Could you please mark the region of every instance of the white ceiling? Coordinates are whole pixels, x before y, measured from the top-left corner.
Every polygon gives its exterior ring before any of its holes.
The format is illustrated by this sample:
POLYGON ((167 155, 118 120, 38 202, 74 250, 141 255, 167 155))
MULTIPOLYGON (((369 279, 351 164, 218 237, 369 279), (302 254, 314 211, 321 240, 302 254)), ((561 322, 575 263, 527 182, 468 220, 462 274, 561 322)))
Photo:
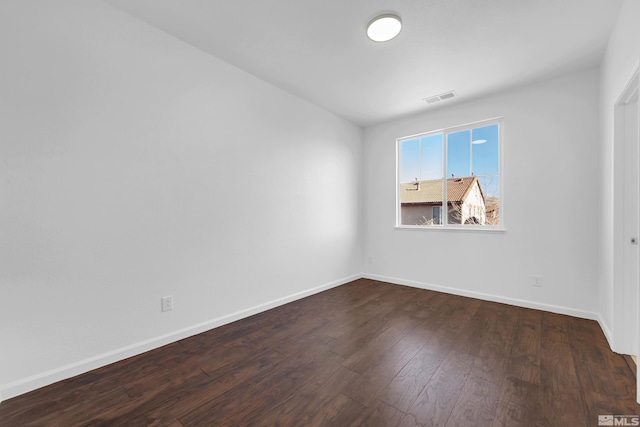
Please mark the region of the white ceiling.
POLYGON ((532 81, 599 65, 623 0, 219 0, 104 0, 124 11, 260 78, 362 126, 476 97, 532 81), (388 43, 374 43, 365 36, 365 25, 381 12, 394 12, 403 19, 403 30, 398 37, 388 43), (455 89, 457 98, 428 106, 422 99, 455 89))

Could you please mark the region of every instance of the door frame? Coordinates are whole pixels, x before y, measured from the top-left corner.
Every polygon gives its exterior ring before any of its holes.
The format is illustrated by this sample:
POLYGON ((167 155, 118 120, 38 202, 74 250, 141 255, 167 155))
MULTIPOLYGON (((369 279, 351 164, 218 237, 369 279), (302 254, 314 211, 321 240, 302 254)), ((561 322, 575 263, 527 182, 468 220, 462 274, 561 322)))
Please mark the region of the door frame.
MULTIPOLYGON (((627 106, 640 92, 640 63, 635 70, 614 106, 614 135, 613 182, 614 186, 613 227, 614 246, 613 269, 614 274, 613 293, 613 331, 614 350, 620 353, 637 355, 640 341, 640 322, 638 313, 640 309, 640 247, 632 247, 631 238, 640 239, 640 192, 634 200, 636 214, 631 219, 631 228, 625 214, 625 196, 626 192, 625 183, 629 166, 637 172, 631 188, 634 194, 640 191, 640 154, 632 157, 631 162, 625 156, 629 149, 628 144, 635 144, 635 153, 640 153, 640 142, 637 128, 633 140, 627 135, 627 106), (634 273, 631 280, 624 280, 630 267, 634 273), (624 259, 631 255, 631 261, 624 259), (633 302, 628 300, 633 295, 633 302)), ((637 399, 640 403, 640 377, 638 377, 637 399)), ((636 108, 636 126, 640 121, 640 109, 636 108)))

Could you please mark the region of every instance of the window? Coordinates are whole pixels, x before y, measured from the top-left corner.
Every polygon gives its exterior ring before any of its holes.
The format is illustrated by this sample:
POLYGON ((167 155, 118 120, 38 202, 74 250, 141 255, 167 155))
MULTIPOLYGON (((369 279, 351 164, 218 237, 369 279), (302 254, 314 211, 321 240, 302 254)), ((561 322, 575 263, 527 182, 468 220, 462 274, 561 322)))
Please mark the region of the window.
POLYGON ((435 225, 436 224, 441 224, 441 206, 433 206, 432 209, 432 217, 435 225))
POLYGON ((398 161, 398 206, 397 225, 403 227, 429 227, 475 229, 500 229, 503 224, 502 212, 501 181, 501 120, 497 119, 430 132, 403 138, 397 139, 398 161))

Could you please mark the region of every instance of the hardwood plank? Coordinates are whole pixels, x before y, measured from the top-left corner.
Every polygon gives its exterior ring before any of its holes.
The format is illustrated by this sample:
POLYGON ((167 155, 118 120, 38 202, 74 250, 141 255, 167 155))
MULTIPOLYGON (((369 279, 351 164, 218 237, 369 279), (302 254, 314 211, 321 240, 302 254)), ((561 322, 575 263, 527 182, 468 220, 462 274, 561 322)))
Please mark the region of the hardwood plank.
POLYGON ((636 384, 629 383, 628 387, 624 387, 624 381, 616 381, 612 372, 607 367, 604 355, 596 348, 592 348, 586 349, 581 347, 572 349, 573 353, 575 367, 580 386, 582 388, 590 390, 598 390, 603 394, 618 397, 626 394, 630 394, 636 384))
POLYGON ((160 373, 132 381, 126 384, 124 388, 129 398, 127 402, 112 409, 105 414, 109 417, 115 418, 131 412, 139 411, 142 405, 153 405, 154 401, 166 399, 167 393, 171 394, 175 392, 176 388, 198 377, 202 377, 203 372, 198 366, 191 363, 180 365, 180 369, 165 370, 160 373))
POLYGON ((291 398, 299 388, 309 379, 316 378, 321 381, 329 377, 341 367, 342 358, 327 352, 315 352, 309 351, 298 356, 286 359, 267 372, 260 378, 256 378, 233 388, 223 395, 217 396, 179 418, 180 422, 186 425, 213 425, 212 414, 215 414, 215 424, 224 425, 243 425, 237 417, 254 418, 256 412, 272 408, 291 398))
POLYGON ((403 338, 413 330, 421 323, 420 319, 408 317, 400 317, 389 322, 389 327, 381 332, 374 338, 359 349, 351 354, 343 363, 344 366, 358 373, 363 373, 373 364, 377 364, 380 359, 403 338))
POLYGON ((507 365, 507 372, 509 376, 512 376, 531 383, 539 384, 540 380, 540 331, 541 313, 528 309, 521 309, 515 328, 507 365))
POLYGON ((413 330, 402 339, 381 358, 375 362, 371 364, 368 368, 357 380, 350 383, 343 393, 366 406, 371 406, 376 401, 376 397, 389 390, 389 384, 394 378, 416 354, 417 352, 427 344, 430 338, 435 333, 423 325, 413 330))
POLYGON ((542 340, 541 348, 540 381, 542 393, 542 423, 546 425, 555 425, 563 423, 578 425, 587 425, 585 415, 584 404, 574 366, 573 357, 569 344, 554 341, 542 340))
POLYGON ((101 426, 111 426, 115 427, 128 426, 165 425, 167 421, 174 422, 176 418, 171 411, 172 406, 202 389, 210 386, 212 380, 200 370, 199 374, 183 379, 177 386, 170 388, 163 388, 152 394, 137 398, 92 415, 90 425, 94 427, 101 426), (164 408, 162 411, 157 408, 164 408))
POLYGON ((473 314, 465 319, 460 321, 460 329, 464 328, 464 333, 458 333, 456 339, 454 349, 459 352, 463 352, 473 356, 478 356, 483 343, 491 340, 498 326, 497 323, 498 319, 497 310, 502 305, 488 302, 481 302, 473 314))
POLYGON ((386 301, 394 303, 397 306, 401 306, 408 301, 416 299, 418 295, 423 291, 423 290, 412 287, 401 285, 397 285, 389 286, 383 282, 377 282, 385 287, 385 292, 378 296, 377 298, 386 301))
POLYGON ((609 395, 587 390, 583 395, 586 405, 586 417, 589 423, 597 426, 598 415, 640 415, 640 404, 630 399, 620 399, 609 395))
POLYGON ((492 312, 487 317, 493 321, 485 325, 486 331, 480 344, 479 349, 474 360, 474 365, 472 369, 472 375, 484 378, 500 386, 507 376, 507 371, 509 363, 509 356, 516 324, 513 320, 515 312, 513 307, 502 304, 497 304, 493 303, 490 305, 483 304, 484 308, 492 312))
POLYGON ((470 320, 480 306, 482 301, 453 295, 449 295, 446 302, 437 308, 427 319, 431 328, 453 335, 465 334, 470 320))
POLYGON ((594 338, 598 338, 593 328, 593 324, 588 321, 582 322, 576 322, 570 321, 569 325, 571 346, 577 375, 580 385, 583 389, 591 390, 614 397, 632 399, 635 393, 635 379, 628 375, 629 371, 622 363, 623 357, 615 354, 608 349, 593 345, 594 338))
POLYGON ((194 399, 190 399, 189 404, 182 402, 178 408, 172 412, 176 418, 182 417, 192 409, 199 403, 204 403, 204 399, 208 402, 215 398, 235 389, 236 387, 250 384, 269 375, 272 369, 285 360, 283 355, 274 351, 270 351, 256 355, 231 368, 221 368, 207 374, 212 379, 205 392, 198 395, 193 395, 194 399))
POLYGON ((390 405, 389 405, 382 401, 376 400, 374 404, 369 409, 362 413, 360 417, 353 422, 352 427, 360 427, 385 426, 392 427, 398 425, 402 418, 404 417, 405 413, 390 405))
POLYGON ((566 320, 568 316, 547 312, 542 312, 541 331, 541 339, 556 341, 564 343, 569 343, 569 336, 567 332, 566 320))
MULTIPOLYGON (((395 305, 395 309, 406 313, 406 315, 422 319, 428 318, 437 307, 438 306, 430 304, 437 304, 438 300, 434 297, 427 299, 422 299, 417 296, 399 305, 395 305)), ((440 303, 444 303, 445 299, 442 299, 440 303)))
POLYGON ((579 387, 579 383, 575 372, 573 356, 570 345, 556 341, 542 340, 541 345, 541 354, 540 381, 542 385, 548 386, 562 392, 568 389, 574 389, 579 387))
MULTIPOLYGON (((264 423, 263 419, 273 407, 287 407, 289 401, 295 399, 299 394, 301 389, 312 390, 309 394, 301 393, 302 397, 299 402, 304 402, 306 397, 311 399, 311 404, 307 406, 308 410, 304 415, 309 415, 318 411, 318 405, 328 405, 336 397, 336 393, 322 393, 326 390, 321 386, 342 369, 337 362, 329 364, 323 361, 321 367, 312 366, 299 369, 294 373, 299 376, 285 385, 282 393, 276 392, 270 384, 256 397, 250 397, 250 403, 241 410, 235 410, 216 424, 221 426, 236 425, 270 425, 264 423), (319 396, 315 399, 309 396, 319 396)), ((344 382, 347 376, 338 379, 344 382)), ((291 425, 286 422, 280 425, 291 425)))
POLYGON ((54 420, 60 420, 65 423, 72 424, 75 418, 84 422, 90 420, 90 415, 99 410, 108 410, 128 402, 129 398, 124 387, 125 381, 144 377, 160 371, 153 356, 147 353, 142 355, 134 356, 115 364, 111 364, 82 375, 74 377, 24 395, 20 397, 20 405, 12 405, 16 400, 0 403, 0 426, 5 422, 10 426, 23 425, 32 422, 36 424, 45 425, 54 420))
MULTIPOLYGON (((393 309, 390 309, 388 313, 382 315, 369 318, 366 322, 359 325, 358 328, 354 328, 345 333, 335 340, 331 350, 337 354, 347 358, 358 352, 364 347, 375 341, 378 337, 388 329, 400 323, 405 323, 410 320, 398 313, 393 313, 393 309)), ((413 325, 418 324, 414 320, 413 325)))
MULTIPOLYGON (((95 413, 102 411, 106 411, 129 400, 122 388, 117 388, 105 393, 101 393, 97 396, 92 395, 84 396, 78 396, 71 402, 64 405, 49 409, 37 416, 35 421, 22 423, 21 420, 12 420, 13 424, 8 425, 23 425, 27 424, 47 426, 52 425, 70 426, 73 425, 83 425, 90 422, 93 418, 95 413)), ((29 415, 31 418, 34 414, 29 415)))
POLYGON ((414 301, 421 305, 426 309, 431 310, 435 309, 444 303, 447 299, 449 295, 439 292, 425 289, 421 289, 420 292, 410 301, 414 301))
POLYGON ((540 397, 540 386, 536 384, 532 384, 513 377, 507 377, 503 383, 496 409, 496 414, 493 423, 493 427, 527 427, 539 425, 540 421, 541 406, 540 397))
POLYGON ((584 404, 581 395, 581 390, 576 388, 574 389, 567 389, 560 391, 549 385, 540 385, 541 395, 541 412, 540 423, 545 426, 584 425, 586 426, 591 424, 586 422, 584 404))
POLYGON ((473 357, 466 354, 458 354, 451 351, 425 386, 402 420, 400 426, 404 427, 413 426, 444 426, 447 422, 460 393, 466 381, 473 362, 473 357))
POLYGON ((364 408, 361 404, 348 397, 343 394, 339 394, 328 402, 324 402, 307 422, 301 425, 313 427, 318 426, 348 426, 355 423, 359 414, 364 408))
POLYGON ((379 394, 379 399, 397 408, 402 411, 407 412, 413 404, 438 368, 449 353, 454 343, 453 339, 447 335, 439 334, 433 334, 420 350, 379 394))
POLYGON ((502 384, 503 380, 507 377, 507 372, 509 360, 508 355, 508 350, 497 341, 490 339, 486 339, 480 345, 479 350, 474 360, 472 371, 473 375, 484 378, 498 386, 502 384))
MULTIPOLYGON (((293 317, 285 324, 277 323, 254 332, 244 337, 239 338, 241 345, 248 349, 257 346, 263 346, 267 345, 276 348, 280 347, 279 351, 285 354, 290 347, 290 343, 295 342, 308 336, 311 332, 323 329, 323 324, 317 317, 300 315, 293 317)), ((227 346, 232 354, 235 348, 238 348, 238 344, 235 340, 233 345, 227 346)))
POLYGON ((635 377, 637 374, 637 365, 633 357, 629 355, 624 355, 623 353, 623 357, 633 374, 635 377))
POLYGON ((457 427, 474 426, 472 427, 491 426, 495 417, 500 390, 491 383, 487 379, 470 375, 465 383, 453 408, 452 413, 447 422, 446 426, 457 427))
POLYGON ((344 367, 340 367, 336 371, 330 378, 323 383, 319 383, 314 381, 308 381, 298 390, 292 398, 275 407, 266 414, 258 414, 254 420, 247 421, 248 424, 275 425, 289 426, 290 425, 308 425, 319 409, 323 406, 329 404, 352 382, 357 381, 360 375, 344 367))
MULTIPOLYGON (((328 320, 332 320, 336 317, 342 317, 345 312, 367 305, 389 302, 379 297, 391 291, 394 285, 367 279, 360 279, 353 282, 354 286, 349 286, 348 289, 343 286, 326 291, 333 294, 337 297, 332 301, 329 307, 329 311, 321 313, 322 317, 328 320)), ((316 295, 307 298, 311 304, 315 304, 316 300, 316 295)))
POLYGON ((354 331, 356 331, 373 320, 383 318, 397 308, 394 303, 377 300, 374 300, 369 303, 360 305, 352 310, 348 310, 341 316, 333 316, 331 323, 331 327, 327 330, 326 334, 331 337, 335 338, 339 338, 354 331))

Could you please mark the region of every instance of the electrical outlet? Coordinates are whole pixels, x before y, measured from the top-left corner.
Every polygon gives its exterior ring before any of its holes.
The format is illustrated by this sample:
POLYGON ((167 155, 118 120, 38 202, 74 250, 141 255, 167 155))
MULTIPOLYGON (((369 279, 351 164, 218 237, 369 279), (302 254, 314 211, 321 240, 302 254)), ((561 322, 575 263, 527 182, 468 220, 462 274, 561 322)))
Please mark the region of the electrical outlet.
POLYGON ((533 275, 532 278, 533 280, 532 285, 536 287, 540 287, 544 286, 542 284, 543 279, 541 275, 533 275))
POLYGON ((164 312, 173 310, 173 297, 171 296, 161 297, 161 311, 164 312))

